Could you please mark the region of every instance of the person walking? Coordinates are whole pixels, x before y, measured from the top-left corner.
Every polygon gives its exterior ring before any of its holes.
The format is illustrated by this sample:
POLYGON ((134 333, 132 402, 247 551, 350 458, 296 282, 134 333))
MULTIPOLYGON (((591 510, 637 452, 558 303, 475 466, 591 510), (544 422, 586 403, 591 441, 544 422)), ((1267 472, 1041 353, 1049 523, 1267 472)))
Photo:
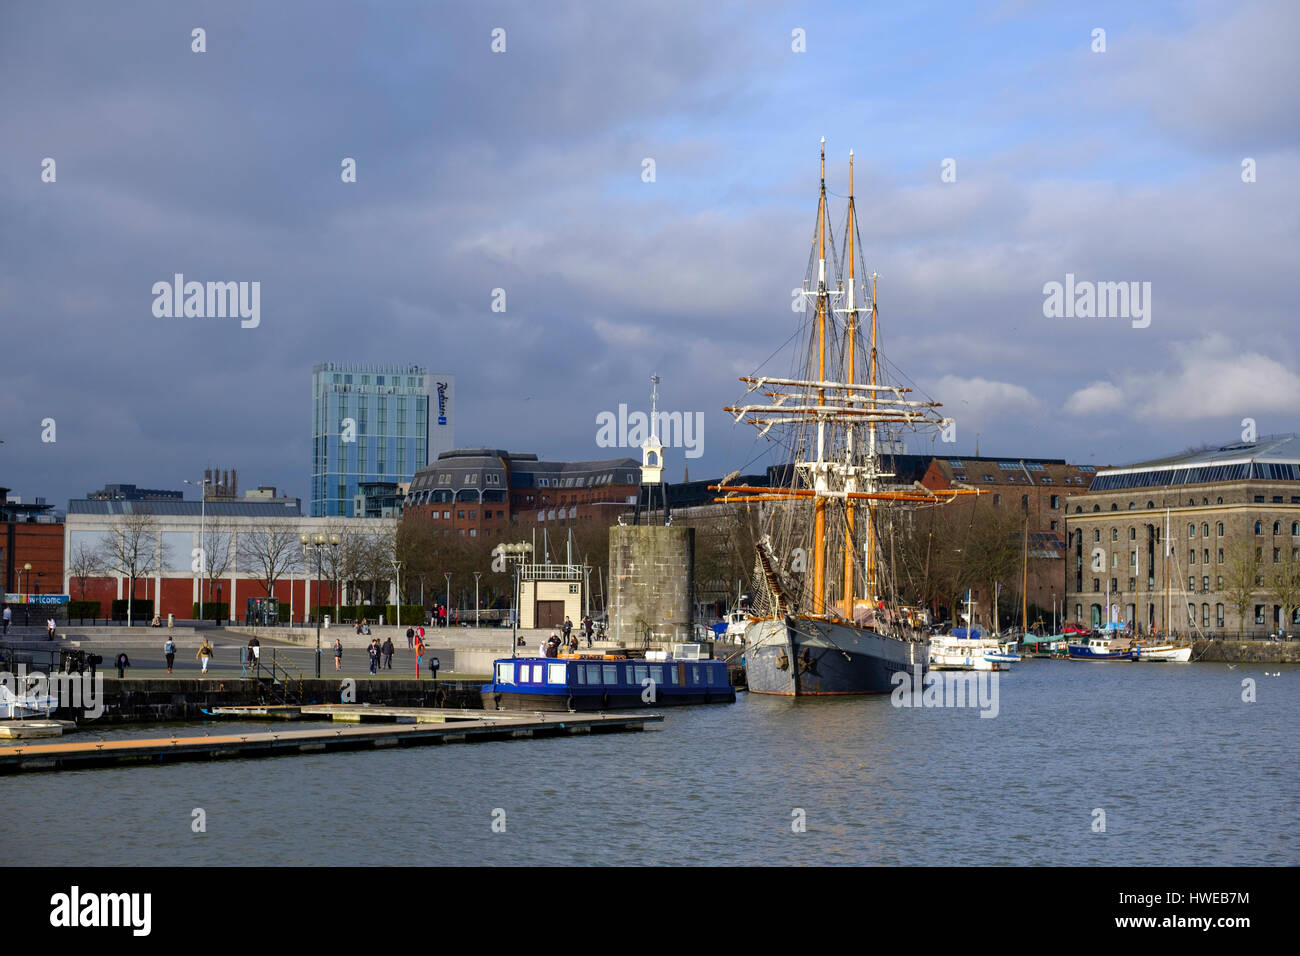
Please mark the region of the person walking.
POLYGON ((562 631, 564 642, 567 646, 569 642, 570 635, 573 629, 573 624, 569 616, 566 615, 562 627, 562 631))
POLYGON ((176 646, 173 640, 169 636, 164 645, 164 651, 167 667, 167 673, 171 674, 173 670, 176 646))
POLYGON ((414 643, 415 631, 413 626, 408 626, 406 633, 406 635, 408 642, 408 650, 414 650, 414 643))
POLYGON ((53 617, 47 618, 47 640, 53 640, 56 635, 56 623, 53 617))
POLYGON ((10 606, 6 604, 3 610, 3 634, 7 635, 11 623, 12 615, 12 610, 10 606))
POLYGON ((425 635, 425 630, 424 626, 419 626, 417 633, 419 642, 423 642, 425 635))
POLYGON ((439 606, 439 616, 442 627, 447 627, 447 608, 444 606, 439 606))
POLYGON ((117 670, 119 679, 124 678, 124 674, 125 668, 131 666, 128 656, 125 652, 120 652, 115 659, 115 666, 117 670))
POLYGON ((340 638, 336 638, 333 646, 336 671, 341 670, 341 661, 343 649, 340 638))
POLYGON ((382 649, 384 661, 384 665, 388 670, 392 670, 392 661, 395 650, 391 637, 387 637, 383 645, 382 649))
POLYGON ((369 657, 369 673, 376 676, 379 662, 379 649, 377 644, 377 640, 372 640, 367 648, 369 657))
POLYGON ((205 637, 203 643, 196 653, 196 658, 200 660, 203 674, 207 674, 209 664, 214 654, 213 647, 205 637))

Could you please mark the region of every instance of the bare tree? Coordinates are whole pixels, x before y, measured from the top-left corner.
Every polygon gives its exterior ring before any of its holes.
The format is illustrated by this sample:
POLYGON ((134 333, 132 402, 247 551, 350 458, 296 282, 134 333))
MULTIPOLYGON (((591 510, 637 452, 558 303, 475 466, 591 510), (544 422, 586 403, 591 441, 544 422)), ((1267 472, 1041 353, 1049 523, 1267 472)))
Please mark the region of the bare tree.
MULTIPOLYGON (((208 520, 200 537, 201 561, 199 570, 201 588, 206 583, 206 591, 209 598, 215 592, 216 582, 229 572, 234 558, 233 528, 218 516, 208 520)), ((213 603, 209 600, 203 600, 201 594, 201 603, 213 603)))
POLYGON ((71 579, 77 583, 82 602, 86 600, 88 578, 98 576, 105 570, 107 562, 102 553, 102 548, 88 545, 82 541, 74 547, 68 560, 68 568, 71 579))
POLYGON ((1269 595, 1281 606, 1281 623, 1284 629, 1291 621, 1293 612, 1300 604, 1300 555, 1295 548, 1284 549, 1280 562, 1274 566, 1270 581, 1269 595))
POLYGON ((103 537, 100 549, 104 569, 128 579, 128 594, 127 617, 128 626, 132 625, 134 586, 136 581, 156 571, 163 565, 165 550, 160 538, 158 520, 151 510, 146 507, 132 510, 117 517, 103 537))
POLYGON ((300 567, 302 559, 301 546, 296 528, 286 525, 270 525, 259 531, 241 532, 238 537, 238 556, 241 567, 254 573, 262 584, 268 597, 274 596, 274 588, 277 581, 300 567))
POLYGON ((1225 582, 1223 592, 1228 601, 1237 608, 1239 615, 1239 637, 1244 637, 1244 633, 1247 611, 1254 595, 1260 588, 1261 561, 1253 538, 1243 537, 1234 544, 1227 555, 1224 578, 1225 582))

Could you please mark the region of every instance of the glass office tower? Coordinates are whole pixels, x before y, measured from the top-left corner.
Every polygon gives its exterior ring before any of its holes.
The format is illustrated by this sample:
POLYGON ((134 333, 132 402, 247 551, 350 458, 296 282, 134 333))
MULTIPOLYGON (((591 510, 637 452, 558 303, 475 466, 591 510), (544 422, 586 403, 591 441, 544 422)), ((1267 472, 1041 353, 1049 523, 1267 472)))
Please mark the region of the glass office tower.
POLYGON ((429 373, 425 368, 412 365, 393 366, 325 363, 313 367, 313 454, 310 515, 315 516, 353 516, 353 500, 360 482, 408 482, 440 452, 454 447, 454 376, 429 373))

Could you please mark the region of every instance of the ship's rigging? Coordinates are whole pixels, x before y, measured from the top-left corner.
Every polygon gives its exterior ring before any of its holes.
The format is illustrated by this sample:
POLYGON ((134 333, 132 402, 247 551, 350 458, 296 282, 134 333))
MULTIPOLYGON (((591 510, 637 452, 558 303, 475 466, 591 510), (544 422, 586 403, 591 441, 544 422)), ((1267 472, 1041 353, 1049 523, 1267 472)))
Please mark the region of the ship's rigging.
POLYGON ((747 399, 726 409, 738 421, 754 425, 761 435, 782 445, 788 457, 787 481, 781 488, 718 484, 719 502, 787 502, 788 507, 771 507, 768 533, 759 545, 755 570, 758 613, 856 620, 859 597, 870 613, 897 593, 886 552, 892 543, 892 527, 882 528, 881 509, 895 503, 936 505, 976 491, 887 487, 892 474, 883 468, 880 450, 883 429, 940 429, 952 422, 938 413, 939 403, 918 398, 913 389, 882 379, 879 346, 878 275, 866 271, 853 183, 853 152, 849 156, 849 190, 841 254, 828 221, 824 139, 816 228, 802 290, 807 328, 806 347, 791 376, 742 377, 747 399))

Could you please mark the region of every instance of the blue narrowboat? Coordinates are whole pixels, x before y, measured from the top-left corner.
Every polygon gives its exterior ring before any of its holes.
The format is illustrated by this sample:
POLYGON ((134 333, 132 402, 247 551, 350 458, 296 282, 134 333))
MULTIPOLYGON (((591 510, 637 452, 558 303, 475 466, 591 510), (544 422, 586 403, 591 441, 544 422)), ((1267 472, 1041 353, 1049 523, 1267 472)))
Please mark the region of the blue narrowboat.
POLYGON ((1081 641, 1071 640, 1068 644, 1068 659, 1073 660, 1096 661, 1112 661, 1116 660, 1133 661, 1138 659, 1138 648, 1113 649, 1110 638, 1095 636, 1088 636, 1081 641))
POLYGON ((710 659, 677 659, 655 660, 620 658, 600 655, 578 656, 556 658, 526 657, 495 660, 492 683, 482 685, 481 693, 484 709, 565 712, 659 707, 689 704, 733 703, 736 698, 725 661, 710 659))

